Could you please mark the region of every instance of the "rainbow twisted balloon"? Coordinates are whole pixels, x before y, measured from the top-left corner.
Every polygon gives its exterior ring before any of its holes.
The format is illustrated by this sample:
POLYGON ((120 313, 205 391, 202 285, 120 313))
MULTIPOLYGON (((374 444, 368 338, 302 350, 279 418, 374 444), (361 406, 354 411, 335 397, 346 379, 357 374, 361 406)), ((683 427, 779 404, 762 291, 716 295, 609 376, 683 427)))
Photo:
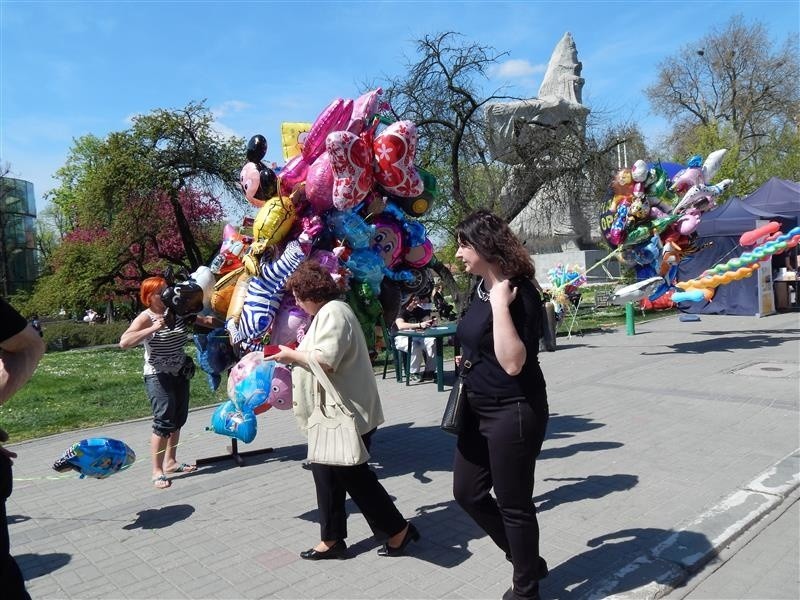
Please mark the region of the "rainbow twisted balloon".
MULTIPOLYGON (((759 267, 759 262, 768 257, 783 252, 796 246, 800 243, 800 227, 794 227, 788 232, 780 235, 739 256, 717 265, 703 272, 699 277, 683 282, 675 283, 679 291, 673 294, 672 298, 674 302, 689 301, 695 302, 709 299, 714 293, 709 291, 719 286, 751 276, 759 267)), ((760 232, 766 234, 764 227, 742 235, 740 242, 746 243, 754 238, 751 233, 760 232)), ((771 227, 773 233, 777 232, 776 227, 771 227)))

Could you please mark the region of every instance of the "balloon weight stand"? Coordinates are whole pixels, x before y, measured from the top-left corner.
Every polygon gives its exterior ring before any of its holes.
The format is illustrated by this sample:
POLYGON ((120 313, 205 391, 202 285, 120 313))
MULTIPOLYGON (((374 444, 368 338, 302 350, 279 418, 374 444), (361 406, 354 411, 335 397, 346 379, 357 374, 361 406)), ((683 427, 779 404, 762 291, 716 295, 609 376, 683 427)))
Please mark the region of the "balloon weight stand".
POLYGON ((245 466, 245 462, 243 457, 259 455, 274 452, 273 447, 243 452, 239 452, 238 447, 238 440, 232 437, 231 445, 227 447, 228 454, 198 459, 196 463, 198 466, 222 461, 230 459, 234 460, 239 467, 245 466))

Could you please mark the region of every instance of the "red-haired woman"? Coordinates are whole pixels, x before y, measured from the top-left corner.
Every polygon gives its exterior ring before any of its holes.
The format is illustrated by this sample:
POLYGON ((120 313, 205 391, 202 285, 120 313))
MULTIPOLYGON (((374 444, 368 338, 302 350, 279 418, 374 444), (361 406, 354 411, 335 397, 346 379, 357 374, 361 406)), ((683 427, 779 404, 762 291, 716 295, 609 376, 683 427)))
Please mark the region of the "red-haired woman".
POLYGON ((196 471, 197 466, 176 462, 176 450, 180 436, 180 430, 187 420, 190 394, 189 378, 186 372, 188 358, 184 351, 188 334, 187 323, 176 314, 174 327, 168 328, 166 318, 166 307, 160 295, 167 288, 167 281, 161 277, 150 277, 141 282, 140 299, 145 308, 133 321, 128 329, 122 334, 119 345, 123 349, 131 348, 140 344, 144 344, 144 379, 146 391, 153 411, 153 432, 151 438, 152 482, 157 489, 170 488, 171 482, 167 477, 168 473, 196 471))

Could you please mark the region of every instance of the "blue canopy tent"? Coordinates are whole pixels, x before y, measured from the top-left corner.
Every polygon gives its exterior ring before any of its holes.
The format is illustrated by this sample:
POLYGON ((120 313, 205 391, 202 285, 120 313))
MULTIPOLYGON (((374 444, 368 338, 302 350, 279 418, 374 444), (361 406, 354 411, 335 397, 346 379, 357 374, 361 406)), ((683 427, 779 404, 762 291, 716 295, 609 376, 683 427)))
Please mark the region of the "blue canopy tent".
MULTIPOLYGON (((739 246, 738 240, 742 233, 754 229, 758 220, 776 220, 782 223, 782 231, 787 231, 800 222, 800 183, 773 178, 745 198, 732 198, 724 205, 704 214, 697 231, 701 244, 710 244, 688 260, 683 261, 679 267, 678 280, 683 281, 694 278, 710 267, 738 256, 748 249, 739 246)), ((680 303, 679 307, 686 312, 704 314, 756 315, 758 311, 757 284, 755 276, 718 287, 711 302, 680 303)))

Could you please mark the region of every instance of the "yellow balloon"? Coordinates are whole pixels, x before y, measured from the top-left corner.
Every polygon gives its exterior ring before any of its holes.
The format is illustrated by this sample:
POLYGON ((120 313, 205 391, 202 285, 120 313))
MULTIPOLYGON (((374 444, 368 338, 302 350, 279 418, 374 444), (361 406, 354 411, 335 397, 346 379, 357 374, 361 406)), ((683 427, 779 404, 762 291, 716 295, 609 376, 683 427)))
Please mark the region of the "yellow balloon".
POLYGON ((296 208, 289 197, 275 196, 266 201, 257 213, 253 226, 254 242, 262 241, 269 246, 281 241, 291 229, 296 217, 296 208))
POLYGON ((282 149, 284 161, 288 161, 295 156, 301 154, 306 135, 311 128, 312 123, 297 123, 285 122, 281 124, 281 133, 282 149))

